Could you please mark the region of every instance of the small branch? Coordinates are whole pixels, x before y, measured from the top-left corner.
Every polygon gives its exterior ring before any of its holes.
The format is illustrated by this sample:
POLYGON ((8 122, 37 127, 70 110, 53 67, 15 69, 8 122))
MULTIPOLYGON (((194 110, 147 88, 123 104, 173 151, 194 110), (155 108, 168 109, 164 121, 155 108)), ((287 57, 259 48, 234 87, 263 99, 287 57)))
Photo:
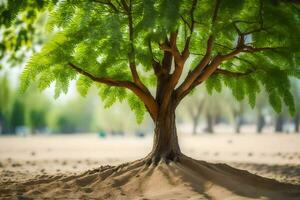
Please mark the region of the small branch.
POLYGON ((130 9, 125 0, 121 0, 121 4, 123 8, 127 13, 130 12, 130 9))
POLYGON ((134 29, 133 25, 132 8, 132 0, 129 0, 129 4, 127 4, 125 0, 121 0, 122 5, 127 14, 128 18, 128 28, 130 47, 130 51, 128 54, 129 65, 133 81, 134 81, 134 83, 146 93, 150 95, 151 95, 150 91, 148 89, 142 82, 137 71, 136 66, 135 56, 134 37, 134 29))
POLYGON ((212 21, 213 27, 216 22, 218 14, 221 1, 222 0, 217 0, 216 3, 215 8, 213 14, 212 21))
POLYGON ((255 67, 255 65, 250 61, 246 59, 236 56, 233 58, 244 62, 245 63, 246 63, 252 66, 253 67, 255 67))
POLYGON ((210 61, 214 40, 213 36, 210 36, 207 42, 207 47, 206 52, 201 61, 197 65, 194 70, 190 72, 182 84, 176 89, 176 93, 180 96, 180 93, 182 93, 186 90, 188 90, 188 89, 197 78, 200 74, 201 72, 207 65, 210 61))
POLYGON ((184 23, 189 27, 190 31, 192 30, 191 26, 185 18, 181 15, 180 16, 181 18, 184 23))
MULTIPOLYGON (((209 64, 211 58, 212 50, 214 43, 214 39, 213 35, 210 35, 207 41, 207 47, 205 55, 200 62, 193 71, 189 73, 185 80, 183 82, 176 90, 176 95, 180 97, 184 93, 186 93, 186 91, 190 91, 190 89, 192 86, 194 81, 196 81, 196 80, 201 73, 204 68, 209 64)), ((212 27, 214 27, 217 20, 218 14, 220 7, 221 0, 217 0, 215 6, 212 16, 212 27)), ((216 59, 219 60, 219 57, 216 59)))
POLYGON ((120 12, 120 10, 118 10, 118 9, 110 0, 104 1, 96 0, 92 0, 92 2, 93 2, 105 5, 109 6, 111 8, 116 12, 120 12))
POLYGON ((196 8, 197 2, 197 0, 193 0, 192 5, 190 11, 191 22, 189 26, 190 30, 190 34, 187 38, 185 44, 182 54, 183 59, 187 59, 190 53, 189 50, 190 41, 194 30, 195 21, 194 18, 194 12, 196 8))
POLYGON ((226 76, 237 77, 247 76, 248 75, 255 72, 256 71, 241 72, 234 72, 227 70, 222 69, 218 69, 213 73, 216 74, 221 74, 226 76))
POLYGON ((215 45, 225 48, 230 50, 234 50, 234 49, 229 47, 225 45, 220 44, 215 42, 215 45))
POLYGON ((96 77, 90 73, 86 71, 85 72, 82 68, 78 67, 72 63, 68 63, 71 68, 72 68, 79 73, 91 79, 96 82, 102 83, 110 86, 125 87, 130 87, 128 86, 132 84, 128 81, 121 81, 110 78, 104 77, 96 77))
POLYGON ((245 52, 251 52, 249 53, 264 51, 274 51, 282 49, 284 49, 287 47, 254 47, 245 45, 242 51, 245 52))
POLYGON ((176 45, 177 39, 178 31, 176 31, 171 33, 170 32, 170 37, 169 41, 167 38, 166 41, 164 43, 160 44, 159 45, 161 50, 165 51, 166 52, 170 52, 174 58, 175 62, 179 65, 177 66, 183 66, 185 61, 188 58, 183 57, 180 53, 177 47, 177 43, 176 45))
POLYGON ((148 39, 148 48, 152 58, 152 65, 155 75, 158 76, 161 74, 161 67, 160 63, 156 60, 153 54, 151 43, 151 39, 148 39))

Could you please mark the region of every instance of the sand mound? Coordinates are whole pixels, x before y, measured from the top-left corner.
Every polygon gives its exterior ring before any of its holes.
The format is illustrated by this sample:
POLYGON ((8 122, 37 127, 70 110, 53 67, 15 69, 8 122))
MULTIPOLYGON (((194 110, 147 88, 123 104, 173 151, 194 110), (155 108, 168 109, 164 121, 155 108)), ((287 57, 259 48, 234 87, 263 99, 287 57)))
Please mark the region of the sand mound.
POLYGON ((300 199, 300 186, 281 183, 271 179, 264 178, 251 174, 246 171, 236 169, 224 164, 213 164, 202 161, 198 161, 184 156, 180 158, 180 162, 171 162, 169 163, 161 162, 156 165, 147 165, 145 160, 141 160, 116 166, 104 166, 94 170, 88 171, 80 175, 64 177, 65 176, 47 176, 34 180, 30 180, 23 183, 10 183, 0 186, 0 199, 48 199, 120 199, 205 199, 209 200, 216 199, 228 200, 241 199, 253 199, 292 200, 300 199))

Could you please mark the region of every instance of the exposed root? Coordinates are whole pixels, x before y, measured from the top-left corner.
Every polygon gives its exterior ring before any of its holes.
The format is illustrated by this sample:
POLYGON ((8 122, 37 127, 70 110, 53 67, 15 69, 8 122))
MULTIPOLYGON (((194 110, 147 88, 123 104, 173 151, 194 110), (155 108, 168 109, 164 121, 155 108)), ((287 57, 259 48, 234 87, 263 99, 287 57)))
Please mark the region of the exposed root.
POLYGON ((169 153, 160 154, 156 153, 151 153, 143 160, 145 160, 147 165, 152 165, 150 164, 157 165, 160 163, 164 163, 169 164, 171 162, 180 162, 180 157, 181 157, 184 155, 180 153, 169 152, 169 153))
POLYGON ((5 186, 0 186, 0 191, 7 196, 0 196, 9 199, 15 198, 24 199, 28 198, 39 199, 52 198, 67 199, 140 199, 141 196, 153 199, 187 199, 186 195, 198 197, 202 199, 221 199, 232 198, 241 199, 245 198, 249 199, 253 199, 292 200, 300 199, 300 186, 281 183, 277 181, 254 175, 246 171, 236 169, 224 164, 214 164, 192 159, 182 154, 167 154, 158 156, 157 154, 150 154, 146 158, 116 166, 106 166, 91 170, 79 175, 66 177, 59 177, 30 181, 20 184, 13 184, 5 186), (163 196, 153 197, 158 194, 163 196), (176 191, 180 191, 175 196, 176 191))

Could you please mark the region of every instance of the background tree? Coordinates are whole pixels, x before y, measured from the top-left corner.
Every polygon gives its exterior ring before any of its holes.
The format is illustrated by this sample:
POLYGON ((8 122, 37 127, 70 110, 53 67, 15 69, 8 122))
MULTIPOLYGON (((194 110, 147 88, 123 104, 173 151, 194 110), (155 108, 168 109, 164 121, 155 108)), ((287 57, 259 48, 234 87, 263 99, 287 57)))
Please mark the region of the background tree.
POLYGON ((292 89, 294 90, 292 90, 296 100, 296 112, 293 118, 294 127, 294 131, 295 133, 299 133, 300 119, 300 85, 299 81, 293 80, 292 81, 292 87, 293 85, 292 89))
POLYGON ((9 119, 8 115, 9 111, 10 94, 11 90, 9 86, 8 79, 6 74, 5 74, 1 76, 0 77, 0 134, 8 131, 8 123, 9 119))
POLYGON ((31 133, 35 134, 36 133, 40 133, 45 131, 48 124, 47 122, 48 114, 52 106, 51 102, 47 98, 45 94, 41 94, 37 88, 36 85, 32 85, 25 94, 21 96, 17 96, 18 100, 23 102, 25 106, 26 110, 25 111, 25 125, 29 128, 31 133))
MULTIPOLYGON (((43 2, 42 7, 50 12, 48 24, 56 34, 45 44, 40 52, 34 55, 28 63, 21 78, 23 91, 27 88, 32 81, 37 81, 39 88, 44 90, 54 81, 56 88, 56 97, 62 92, 67 93, 69 81, 76 79, 78 88, 82 95, 86 95, 88 89, 93 83, 98 87, 101 98, 109 105, 126 99, 140 122, 145 111, 149 113, 155 125, 154 148, 147 158, 156 162, 161 159, 175 160, 182 155, 178 144, 175 123, 175 110, 182 100, 195 88, 204 82, 209 85, 208 90, 220 90, 223 84, 231 89, 234 96, 239 100, 248 97, 250 105, 254 107, 256 95, 260 90, 261 86, 265 87, 269 97, 269 102, 277 112, 281 111, 282 100, 288 106, 290 113, 295 113, 295 108, 290 88, 289 76, 295 76, 299 78, 299 35, 299 8, 294 4, 283 1, 238 1, 220 0, 199 2, 195 0, 191 1, 177 0, 171 2, 167 0, 157 1, 122 0, 118 1, 47 1, 43 2), (185 61, 193 55, 193 63, 187 66, 185 61), (183 68, 189 68, 188 73, 183 73, 183 68)), ((15 13, 17 9, 11 6, 15 1, 9 1, 5 13, 15 13)))
POLYGON ((264 127, 266 123, 265 115, 264 111, 267 107, 267 100, 265 98, 266 93, 265 91, 261 91, 257 98, 256 108, 255 109, 257 114, 256 125, 256 131, 257 133, 261 133, 262 132, 264 127))
POLYGON ((17 133, 17 129, 20 127, 23 127, 25 124, 25 107, 24 102, 20 101, 21 100, 17 98, 14 103, 12 109, 12 111, 10 121, 11 130, 13 133, 17 133))

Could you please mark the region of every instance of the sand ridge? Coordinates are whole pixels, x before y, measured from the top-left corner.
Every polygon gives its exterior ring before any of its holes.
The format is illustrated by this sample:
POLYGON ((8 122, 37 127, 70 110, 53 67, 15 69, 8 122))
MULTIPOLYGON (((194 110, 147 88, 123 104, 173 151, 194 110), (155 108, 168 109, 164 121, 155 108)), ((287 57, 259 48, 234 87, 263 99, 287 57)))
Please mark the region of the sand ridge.
POLYGON ((196 160, 184 156, 180 158, 180 162, 173 162, 167 163, 162 161, 156 165, 155 164, 147 165, 143 159, 117 166, 104 166, 94 170, 90 170, 84 173, 65 177, 61 176, 56 176, 48 177, 26 181, 22 183, 14 183, 0 186, 1 198, 45 199, 49 198, 66 199, 150 199, 154 200, 165 199, 205 199, 209 200, 216 199, 248 199, 297 200, 300 196, 300 186, 284 183, 254 175, 244 170, 239 170, 231 167, 225 164, 214 164, 196 160))
POLYGON ((150 199, 223 199, 227 200, 238 199, 299 199, 299 187, 294 184, 300 184, 300 144, 299 135, 288 134, 277 136, 271 134, 261 135, 223 135, 197 136, 193 137, 187 136, 182 137, 182 150, 197 161, 187 158, 187 162, 173 163, 160 163, 156 165, 146 165, 140 160, 136 162, 127 162, 145 156, 151 147, 152 138, 110 138, 100 139, 95 135, 34 136, 24 138, 16 137, 0 137, 0 199, 150 199), (251 175, 247 172, 234 169, 232 167, 238 168, 268 178, 275 179, 283 183, 251 175), (197 160, 208 160, 209 162, 199 161, 197 160), (228 164, 216 164, 224 162, 228 164))

